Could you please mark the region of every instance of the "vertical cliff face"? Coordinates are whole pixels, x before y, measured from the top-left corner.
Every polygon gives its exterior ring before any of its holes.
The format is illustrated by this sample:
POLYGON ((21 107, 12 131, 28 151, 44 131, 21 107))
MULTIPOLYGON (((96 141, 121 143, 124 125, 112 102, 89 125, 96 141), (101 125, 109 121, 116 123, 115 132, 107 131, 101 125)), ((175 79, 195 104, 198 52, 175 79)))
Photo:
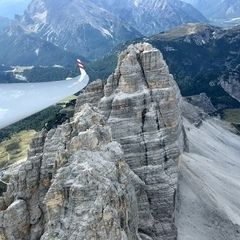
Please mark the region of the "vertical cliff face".
POLYGON ((144 185, 143 191, 137 193, 139 221, 138 229, 142 239, 175 239, 176 235, 176 230, 174 224, 174 202, 178 173, 178 161, 184 144, 182 126, 180 107, 181 103, 181 96, 178 88, 160 52, 148 44, 132 45, 119 56, 119 62, 114 74, 109 77, 103 88, 99 80, 91 84, 86 92, 78 100, 76 110, 85 102, 89 101, 99 107, 100 111, 104 114, 108 124, 111 128, 114 140, 120 143, 123 149, 126 162, 136 175, 143 181, 144 185))
POLYGON ((140 178, 144 183, 144 191, 138 193, 139 223, 139 232, 143 239, 148 239, 147 236, 153 239, 160 239, 161 236, 165 239, 174 239, 176 234, 174 223, 174 200, 178 173, 177 166, 180 154, 183 148, 182 125, 180 109, 181 96, 177 86, 173 78, 169 73, 168 68, 161 54, 158 50, 147 44, 139 44, 131 46, 124 52, 120 55, 118 66, 114 74, 110 76, 104 89, 104 96, 99 103, 99 107, 106 117, 108 124, 112 130, 113 138, 122 145, 126 162, 130 167, 140 178))
POLYGON ((105 85, 100 80, 91 84, 78 100, 75 114, 71 122, 64 124, 49 132, 43 132, 33 141, 28 161, 21 167, 19 173, 10 180, 7 191, 0 198, 0 239, 55 239, 138 240, 175 240, 177 235, 174 222, 175 197, 178 175, 178 163, 184 144, 184 137, 180 109, 181 97, 177 86, 164 61, 160 52, 148 44, 136 44, 131 46, 120 55, 118 66, 114 74, 110 76, 105 85))

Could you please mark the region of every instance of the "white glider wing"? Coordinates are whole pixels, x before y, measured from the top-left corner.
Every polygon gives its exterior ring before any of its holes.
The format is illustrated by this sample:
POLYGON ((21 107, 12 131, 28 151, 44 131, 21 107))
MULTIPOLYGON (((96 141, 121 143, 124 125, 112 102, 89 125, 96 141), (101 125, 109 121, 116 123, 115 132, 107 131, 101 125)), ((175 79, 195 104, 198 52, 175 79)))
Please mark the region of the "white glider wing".
POLYGON ((89 78, 83 67, 83 66, 80 60, 78 60, 78 64, 81 72, 81 75, 71 79, 51 82, 31 83, 2 84, 0 84, 0 129, 5 127, 25 118, 34 114, 50 106, 55 104, 66 97, 74 94, 86 87, 89 81, 89 78))

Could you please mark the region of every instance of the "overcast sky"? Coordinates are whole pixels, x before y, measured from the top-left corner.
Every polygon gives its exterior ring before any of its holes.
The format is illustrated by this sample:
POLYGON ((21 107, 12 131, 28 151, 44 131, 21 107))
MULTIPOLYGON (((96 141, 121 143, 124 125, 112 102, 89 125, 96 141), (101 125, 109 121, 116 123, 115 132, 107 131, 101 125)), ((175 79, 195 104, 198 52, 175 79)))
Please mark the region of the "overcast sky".
POLYGON ((6 17, 13 18, 15 14, 22 14, 24 10, 25 10, 27 6, 31 1, 32 0, 0 0, 0 16, 6 17))

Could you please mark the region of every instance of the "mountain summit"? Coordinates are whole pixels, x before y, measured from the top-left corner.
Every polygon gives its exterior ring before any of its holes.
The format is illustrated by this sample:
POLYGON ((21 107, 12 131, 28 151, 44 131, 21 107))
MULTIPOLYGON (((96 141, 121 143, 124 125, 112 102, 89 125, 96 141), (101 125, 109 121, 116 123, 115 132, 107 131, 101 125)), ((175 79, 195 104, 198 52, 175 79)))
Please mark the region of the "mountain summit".
POLYGON ((106 53, 106 51, 120 43, 140 36, 142 35, 131 27, 121 21, 110 12, 98 6, 90 1, 64 0, 60 1, 54 0, 33 0, 29 6, 23 17, 19 19, 19 24, 24 28, 26 32, 34 32, 41 38, 50 42, 68 51, 76 53, 80 53, 88 58, 93 59, 100 57, 106 53))
POLYGON ((116 0, 98 0, 93 1, 100 6, 105 8, 112 12, 120 18, 126 20, 140 32, 145 35, 149 35, 161 32, 182 24, 192 22, 207 22, 207 19, 197 10, 189 4, 179 0, 124 0, 120 3, 116 0))
POLYGON ((240 0, 220 0, 222 1, 216 0, 183 0, 191 4, 197 9, 205 15, 206 17, 215 22, 220 23, 224 25, 232 25, 236 24, 240 22, 240 0))
POLYGON ((18 18, 18 24, 28 33, 36 33, 41 39, 46 40, 70 52, 79 53, 89 59, 95 59, 103 56, 108 51, 120 43, 145 35, 150 35, 173 27, 188 22, 206 22, 207 20, 195 9, 190 4, 177 0, 150 0, 152 1, 140 0, 136 1, 130 0, 124 0, 120 2, 113 0, 91 0, 87 1, 81 0, 64 0, 60 1, 54 0, 33 0, 25 12, 23 17, 18 18))

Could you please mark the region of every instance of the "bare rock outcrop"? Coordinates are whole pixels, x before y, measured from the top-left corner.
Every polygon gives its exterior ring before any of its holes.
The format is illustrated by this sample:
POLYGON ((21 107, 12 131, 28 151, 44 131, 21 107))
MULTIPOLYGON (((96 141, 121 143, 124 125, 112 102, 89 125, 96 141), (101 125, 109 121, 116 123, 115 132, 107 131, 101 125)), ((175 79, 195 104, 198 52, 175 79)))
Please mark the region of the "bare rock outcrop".
POLYGON ((84 105, 76 115, 71 123, 60 126, 56 129, 49 132, 44 132, 33 141, 28 161, 21 167, 17 175, 10 181, 7 191, 0 200, 0 239, 40 239, 44 240, 55 239, 137 239, 138 216, 137 201, 135 191, 141 188, 141 180, 130 170, 125 162, 120 144, 112 140, 110 128, 106 126, 102 115, 94 108, 89 105, 84 105))
POLYGON ((175 240, 177 236, 175 224, 175 199, 178 177, 178 163, 184 147, 184 134, 180 107, 182 99, 178 88, 160 52, 148 44, 144 43, 129 46, 119 57, 118 65, 114 74, 110 76, 105 84, 100 80, 91 84, 78 100, 74 117, 71 122, 62 125, 48 132, 44 131, 33 140, 28 160, 11 179, 6 190, 0 198, 0 239, 63 240, 68 239, 86 240, 175 240))
POLYGON ((189 103, 202 109, 205 113, 209 114, 213 113, 217 110, 213 105, 210 98, 205 94, 207 93, 200 93, 202 94, 186 97, 185 98, 189 103))
MULTIPOLYGON (((138 200, 139 222, 138 230, 142 239, 176 239, 176 229, 174 223, 174 216, 175 194, 177 184, 178 172, 178 164, 179 158, 184 147, 184 137, 182 124, 180 107, 182 99, 178 88, 160 52, 148 44, 145 43, 128 46, 130 47, 120 55, 118 65, 114 74, 109 77, 104 87, 104 96, 97 105, 107 120, 107 124, 111 127, 113 138, 122 145, 125 159, 130 168, 134 171, 144 183, 144 190, 137 194, 138 200)), ((80 96, 77 105, 87 99, 91 93, 93 88, 99 88, 100 84, 97 82, 92 84, 84 94, 80 96)))
MULTIPOLYGON (((235 73, 235 74, 230 75, 228 79, 226 80, 222 79, 220 82, 221 87, 232 97, 236 99, 236 100, 240 102, 240 82, 239 77, 240 79, 240 75, 239 73, 235 73)), ((240 69, 240 66, 239 67, 240 69)))
POLYGON ((100 79, 90 83, 87 87, 87 90, 83 93, 85 94, 81 95, 76 103, 75 110, 76 114, 80 109, 83 104, 88 103, 89 103, 97 107, 99 102, 104 95, 104 82, 100 79))

